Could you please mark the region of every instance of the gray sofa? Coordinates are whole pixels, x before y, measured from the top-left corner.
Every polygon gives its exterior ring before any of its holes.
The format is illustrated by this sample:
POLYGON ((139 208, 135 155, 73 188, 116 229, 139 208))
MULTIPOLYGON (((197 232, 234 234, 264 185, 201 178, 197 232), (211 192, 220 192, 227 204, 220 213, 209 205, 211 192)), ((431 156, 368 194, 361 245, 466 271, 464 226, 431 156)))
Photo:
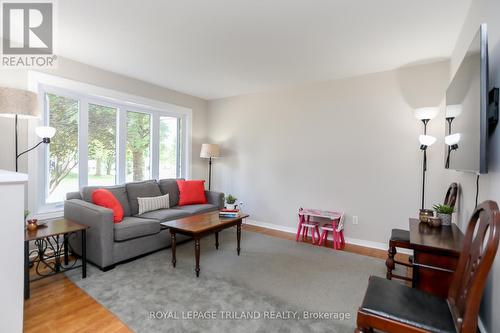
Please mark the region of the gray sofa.
MULTIPOLYGON (((171 220, 212 211, 216 211, 224 207, 224 194, 219 192, 205 191, 208 204, 178 206, 179 198, 179 192, 176 179, 164 179, 159 181, 151 180, 108 187, 83 187, 81 191, 68 193, 64 205, 64 217, 91 227, 87 231, 87 259, 101 269, 106 270, 113 268, 116 264, 170 246, 170 233, 159 223, 171 220), (92 191, 98 188, 105 188, 112 192, 121 204, 124 211, 124 218, 121 223, 113 224, 113 211, 93 204, 91 200, 92 191), (169 194, 170 208, 148 212, 138 215, 138 204, 137 197, 151 197, 163 195, 169 194)), ((81 239, 76 235, 72 235, 69 240, 71 246, 77 254, 81 254, 81 239)), ((187 238, 178 237, 179 241, 187 238)))

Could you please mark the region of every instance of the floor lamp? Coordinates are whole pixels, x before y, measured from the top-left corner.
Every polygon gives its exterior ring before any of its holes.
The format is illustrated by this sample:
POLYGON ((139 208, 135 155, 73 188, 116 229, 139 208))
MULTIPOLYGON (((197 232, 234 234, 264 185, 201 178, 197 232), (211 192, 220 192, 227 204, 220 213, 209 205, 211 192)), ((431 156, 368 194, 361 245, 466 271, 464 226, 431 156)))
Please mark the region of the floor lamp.
POLYGON ((19 119, 37 118, 40 115, 38 105, 38 99, 36 94, 29 91, 12 88, 0 87, 0 114, 4 116, 13 116, 15 120, 15 151, 14 155, 15 159, 15 171, 18 172, 18 161, 21 156, 36 148, 43 143, 49 144, 51 139, 54 135, 56 130, 51 127, 37 127, 35 130, 36 133, 42 140, 34 146, 20 153, 19 152, 18 131, 19 133, 19 119))
POLYGON ((427 134, 427 125, 430 120, 436 117, 440 109, 433 107, 427 107, 423 108, 419 108, 415 110, 415 117, 423 123, 424 127, 424 134, 419 136, 420 148, 423 152, 422 182, 422 190, 421 209, 424 209, 425 201, 425 189, 427 165, 427 148, 436 142, 436 138, 427 134))
POLYGON ((204 143, 201 148, 200 157, 203 158, 208 158, 209 162, 209 169, 208 186, 208 190, 212 189, 211 188, 211 174, 212 162, 212 158, 216 158, 220 157, 220 150, 219 145, 215 144, 210 144, 204 143))
POLYGON ((452 124, 453 120, 461 114, 462 110, 462 104, 456 104, 454 105, 447 105, 445 113, 445 118, 447 122, 448 126, 448 131, 445 137, 445 142, 448 147, 447 150, 447 156, 446 161, 445 168, 450 168, 450 156, 452 151, 458 149, 458 143, 460 139, 460 133, 452 134, 452 124))

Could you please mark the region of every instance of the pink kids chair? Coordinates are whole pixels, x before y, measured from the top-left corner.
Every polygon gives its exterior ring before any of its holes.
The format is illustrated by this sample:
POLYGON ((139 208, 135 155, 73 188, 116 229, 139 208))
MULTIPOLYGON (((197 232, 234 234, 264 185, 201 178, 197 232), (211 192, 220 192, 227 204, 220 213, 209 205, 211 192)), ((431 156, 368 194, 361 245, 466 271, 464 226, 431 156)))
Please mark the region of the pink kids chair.
POLYGON ((310 221, 311 216, 306 214, 307 213, 307 209, 300 208, 298 216, 299 216, 299 223, 297 232, 296 237, 296 241, 299 241, 300 234, 302 234, 302 241, 306 241, 309 233, 309 229, 312 229, 311 237, 312 239, 312 243, 316 245, 316 235, 318 242, 320 238, 319 223, 320 222, 310 221))
POLYGON ((344 214, 342 213, 340 217, 337 219, 325 224, 321 227, 322 231, 318 246, 319 245, 322 246, 325 242, 328 236, 328 232, 332 232, 333 242, 333 249, 341 249, 345 247, 345 242, 343 230, 344 226, 344 214))

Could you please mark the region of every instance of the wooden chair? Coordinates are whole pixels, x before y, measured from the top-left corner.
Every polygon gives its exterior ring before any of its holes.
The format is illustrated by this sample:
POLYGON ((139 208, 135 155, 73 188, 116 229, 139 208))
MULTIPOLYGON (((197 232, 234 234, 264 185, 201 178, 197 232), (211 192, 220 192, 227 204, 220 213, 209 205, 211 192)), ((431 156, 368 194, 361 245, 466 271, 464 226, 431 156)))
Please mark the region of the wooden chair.
MULTIPOLYGON (((386 265, 387 269, 386 278, 390 280, 393 278, 400 279, 408 281, 412 281, 412 277, 403 276, 391 273, 395 268, 396 264, 402 265, 408 267, 412 267, 413 265, 411 261, 407 262, 398 261, 394 259, 397 252, 397 248, 402 248, 411 249, 410 242, 410 234, 408 230, 398 229, 391 229, 391 236, 389 242, 388 256, 386 260, 386 265)), ((458 183, 452 183, 449 187, 445 196, 444 204, 448 205, 454 208, 455 206, 458 195, 458 183)))
POLYGON ((500 215, 497 203, 492 201, 485 201, 476 208, 470 220, 465 236, 463 246, 452 282, 449 288, 447 299, 443 299, 419 290, 379 277, 370 277, 369 284, 362 304, 358 311, 356 332, 371 332, 375 330, 400 333, 409 332, 442 332, 477 333, 477 320, 480 304, 486 281, 498 248, 500 232, 500 215))

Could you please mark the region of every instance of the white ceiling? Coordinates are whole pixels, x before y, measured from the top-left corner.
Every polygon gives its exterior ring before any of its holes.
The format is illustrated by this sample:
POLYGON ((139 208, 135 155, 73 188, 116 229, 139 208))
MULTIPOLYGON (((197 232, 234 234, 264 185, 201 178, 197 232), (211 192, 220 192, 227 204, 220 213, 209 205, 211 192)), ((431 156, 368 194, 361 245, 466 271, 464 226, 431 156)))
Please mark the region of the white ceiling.
POLYGON ((190 0, 64 0, 57 2, 58 37, 57 46, 59 55, 88 64, 203 98, 212 99, 318 81, 351 76, 396 68, 418 61, 450 56, 470 4, 471 0, 190 0))

